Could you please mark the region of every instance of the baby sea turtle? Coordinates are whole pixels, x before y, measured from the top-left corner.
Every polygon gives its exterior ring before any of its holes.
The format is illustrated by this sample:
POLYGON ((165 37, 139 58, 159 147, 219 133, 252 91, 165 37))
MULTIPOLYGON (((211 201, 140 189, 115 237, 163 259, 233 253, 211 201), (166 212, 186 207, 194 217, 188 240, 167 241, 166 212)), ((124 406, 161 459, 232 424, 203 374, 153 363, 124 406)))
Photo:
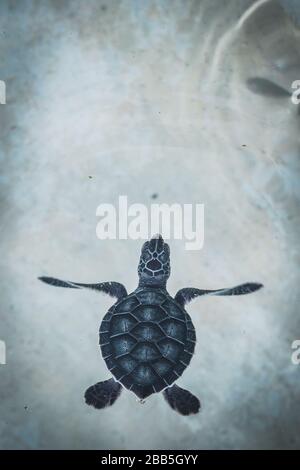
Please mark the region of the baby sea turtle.
POLYGON ((95 284, 85 284, 59 280, 51 277, 39 277, 41 281, 54 286, 72 288, 88 288, 104 292, 117 299, 116 303, 109 309, 102 321, 99 332, 101 352, 107 367, 114 377, 89 387, 85 393, 86 403, 99 409, 112 405, 119 396, 123 387, 131 391, 142 401, 151 394, 163 391, 164 397, 171 407, 182 415, 187 415, 198 412, 200 408, 200 401, 188 391, 181 388, 174 383, 182 374, 190 362, 194 352, 196 337, 192 321, 185 309, 185 305, 197 296, 208 295, 238 295, 251 293, 261 288, 263 284, 247 283, 232 288, 213 290, 202 290, 195 288, 184 288, 179 290, 173 299, 167 291, 166 286, 170 273, 170 250, 160 234, 143 244, 138 268, 139 282, 137 289, 128 295, 126 289, 122 284, 115 282, 106 282, 95 284))

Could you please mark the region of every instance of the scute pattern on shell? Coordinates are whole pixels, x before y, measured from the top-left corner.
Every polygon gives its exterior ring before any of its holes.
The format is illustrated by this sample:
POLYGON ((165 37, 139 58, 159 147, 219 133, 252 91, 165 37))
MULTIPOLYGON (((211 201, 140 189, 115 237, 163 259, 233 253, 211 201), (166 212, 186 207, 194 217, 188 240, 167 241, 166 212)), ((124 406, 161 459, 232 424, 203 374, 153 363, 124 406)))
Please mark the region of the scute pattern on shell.
POLYGON ((180 377, 189 363, 194 352, 196 337, 194 327, 188 313, 163 290, 151 288, 143 288, 134 292, 112 306, 104 317, 100 327, 100 345, 103 357, 108 368, 116 379, 126 388, 132 391, 140 398, 144 398, 169 386, 180 377))

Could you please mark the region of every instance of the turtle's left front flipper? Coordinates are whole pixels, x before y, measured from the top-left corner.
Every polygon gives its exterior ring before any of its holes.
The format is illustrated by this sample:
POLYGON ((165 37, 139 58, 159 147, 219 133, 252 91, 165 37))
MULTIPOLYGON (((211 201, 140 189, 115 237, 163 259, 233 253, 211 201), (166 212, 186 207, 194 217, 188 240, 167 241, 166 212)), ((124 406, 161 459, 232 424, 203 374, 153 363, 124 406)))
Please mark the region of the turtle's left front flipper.
POLYGON ((213 290, 203 290, 195 288, 184 288, 178 291, 175 297, 175 301, 179 303, 179 304, 183 306, 195 298, 199 296, 206 295, 217 295, 224 296, 239 295, 243 295, 248 294, 254 292, 264 286, 263 284, 257 283, 246 283, 230 288, 221 289, 213 290))
POLYGON ((107 294, 118 299, 119 300, 127 296, 127 292, 125 286, 117 282, 106 282, 94 284, 77 283, 69 281, 65 281, 50 277, 43 276, 38 278, 40 280, 50 285, 58 287, 73 288, 87 288, 102 292, 107 294))

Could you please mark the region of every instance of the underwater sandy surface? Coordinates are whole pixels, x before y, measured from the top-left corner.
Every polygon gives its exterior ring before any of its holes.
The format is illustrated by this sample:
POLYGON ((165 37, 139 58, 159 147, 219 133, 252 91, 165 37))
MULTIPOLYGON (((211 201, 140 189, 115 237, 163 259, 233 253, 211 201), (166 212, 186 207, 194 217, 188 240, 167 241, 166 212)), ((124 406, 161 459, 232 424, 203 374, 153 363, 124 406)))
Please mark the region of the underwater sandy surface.
POLYGON ((1 80, 5 80, 7 90, 6 105, 1 105, 1 285, 0 339, 6 343, 7 365, 0 365, 0 449, 100 449, 199 449, 300 448, 300 367, 291 363, 291 343, 300 337, 299 306, 299 118, 297 107, 286 94, 252 89, 246 82, 254 76, 267 79, 289 91, 293 80, 300 79, 299 34, 297 19, 275 1, 259 2, 234 0, 223 2, 215 0, 91 1, 0 2, 1 80), (129 203, 142 203, 150 207, 155 193, 157 203, 205 203, 205 244, 201 251, 186 251, 184 241, 170 240, 172 273, 168 286, 171 295, 184 286, 215 289, 250 281, 263 282, 265 288, 250 296, 198 298, 187 307, 197 331, 197 348, 192 363, 177 383, 201 398, 201 414, 184 418, 173 412, 160 395, 150 397, 142 406, 132 393, 124 392, 114 406, 101 412, 84 405, 83 394, 87 386, 110 377, 98 348, 98 326, 113 299, 93 292, 51 288, 36 281, 38 275, 49 275, 81 282, 120 281, 131 291, 135 289, 141 240, 98 240, 96 236, 96 207, 105 202, 117 205, 119 195, 127 195, 129 203))

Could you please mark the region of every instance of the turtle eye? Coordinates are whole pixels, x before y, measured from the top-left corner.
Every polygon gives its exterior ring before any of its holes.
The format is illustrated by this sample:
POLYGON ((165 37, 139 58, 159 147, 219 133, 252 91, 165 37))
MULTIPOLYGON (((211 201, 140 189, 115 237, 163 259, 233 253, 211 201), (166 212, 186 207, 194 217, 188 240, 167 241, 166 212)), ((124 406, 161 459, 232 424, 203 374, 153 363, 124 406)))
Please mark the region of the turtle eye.
POLYGON ((142 257, 144 261, 145 262, 149 261, 152 257, 148 250, 145 250, 144 252, 143 250, 142 257))
POLYGON ((165 251, 161 254, 160 254, 158 258, 159 258, 159 259, 162 263, 166 263, 167 262, 169 258, 169 254, 165 251))

